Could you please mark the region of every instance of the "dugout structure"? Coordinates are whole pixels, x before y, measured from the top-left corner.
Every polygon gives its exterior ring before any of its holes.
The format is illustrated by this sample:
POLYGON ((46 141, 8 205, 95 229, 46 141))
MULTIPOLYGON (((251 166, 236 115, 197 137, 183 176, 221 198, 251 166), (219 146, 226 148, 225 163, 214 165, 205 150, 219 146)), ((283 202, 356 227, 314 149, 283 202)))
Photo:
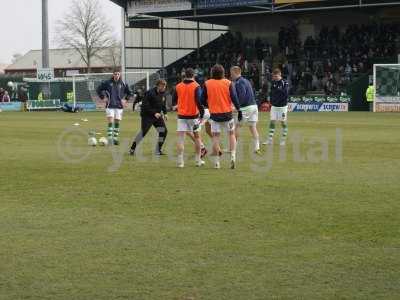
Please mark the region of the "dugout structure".
POLYGON ((375 91, 374 104, 374 112, 400 112, 400 64, 375 64, 374 67, 373 79, 375 91))

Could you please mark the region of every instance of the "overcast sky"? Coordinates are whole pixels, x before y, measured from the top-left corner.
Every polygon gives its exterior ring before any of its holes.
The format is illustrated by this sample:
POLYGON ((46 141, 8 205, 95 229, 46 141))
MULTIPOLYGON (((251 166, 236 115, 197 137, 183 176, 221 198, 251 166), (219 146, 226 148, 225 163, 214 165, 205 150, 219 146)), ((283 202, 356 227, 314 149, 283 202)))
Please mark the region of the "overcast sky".
MULTIPOLYGON (((11 0, 13 1, 0 0, 1 21, 0 32, 0 63, 11 63, 12 55, 16 53, 24 54, 32 49, 41 49, 41 0, 11 0)), ((54 26, 57 20, 62 17, 71 5, 72 0, 48 0, 49 6, 49 20, 50 42, 50 47, 55 49, 54 38, 54 26)), ((119 7, 109 0, 99 0, 104 11, 112 22, 115 29, 116 34, 120 35, 121 19, 121 11, 119 7)))

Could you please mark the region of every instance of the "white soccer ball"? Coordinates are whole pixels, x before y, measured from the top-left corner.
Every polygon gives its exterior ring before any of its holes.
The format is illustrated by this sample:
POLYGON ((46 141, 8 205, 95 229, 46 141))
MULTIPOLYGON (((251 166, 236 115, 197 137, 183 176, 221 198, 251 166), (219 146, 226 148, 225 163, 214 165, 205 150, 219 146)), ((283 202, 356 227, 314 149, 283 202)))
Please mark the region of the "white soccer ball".
POLYGON ((97 139, 94 137, 90 137, 88 140, 88 144, 89 146, 93 146, 93 147, 97 146, 97 139))
POLYGON ((8 87, 13 88, 14 87, 14 83, 11 81, 10 80, 7 84, 8 87))
POLYGON ((104 137, 101 137, 99 140, 99 145, 102 146, 107 146, 108 144, 108 139, 104 137))

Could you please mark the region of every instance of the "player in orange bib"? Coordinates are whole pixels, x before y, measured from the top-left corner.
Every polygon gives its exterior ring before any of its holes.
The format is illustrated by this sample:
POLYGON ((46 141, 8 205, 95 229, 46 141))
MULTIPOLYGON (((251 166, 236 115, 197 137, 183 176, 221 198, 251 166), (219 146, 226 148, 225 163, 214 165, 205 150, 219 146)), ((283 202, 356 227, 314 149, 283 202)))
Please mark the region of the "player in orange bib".
POLYGON ((184 167, 184 144, 185 134, 189 133, 193 133, 195 145, 196 159, 196 166, 200 167, 205 164, 201 157, 201 151, 200 124, 204 114, 204 109, 201 103, 201 96, 202 94, 200 85, 195 80, 195 74, 193 69, 187 68, 185 72, 185 79, 176 86, 173 98, 173 103, 177 105, 177 111, 178 115, 177 124, 177 134, 178 138, 177 147, 178 160, 177 165, 180 169, 184 167))
POLYGON ((219 170, 220 166, 220 135, 222 130, 226 130, 229 137, 230 150, 231 154, 231 169, 235 169, 236 165, 236 148, 235 125, 233 115, 232 106, 234 106, 238 112, 238 120, 242 121, 242 115, 236 91, 231 82, 225 78, 225 71, 222 65, 217 64, 211 68, 211 79, 206 81, 203 93, 204 102, 209 109, 210 115, 211 130, 213 137, 213 155, 215 159, 214 167, 219 170))

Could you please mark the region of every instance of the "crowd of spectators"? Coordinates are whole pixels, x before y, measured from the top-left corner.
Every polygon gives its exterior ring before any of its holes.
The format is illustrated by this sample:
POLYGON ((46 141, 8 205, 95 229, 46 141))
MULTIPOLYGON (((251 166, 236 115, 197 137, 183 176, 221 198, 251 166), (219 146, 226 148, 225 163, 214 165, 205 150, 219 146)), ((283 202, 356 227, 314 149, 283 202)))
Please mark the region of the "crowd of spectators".
POLYGON ((268 41, 260 38, 252 39, 244 39, 240 33, 236 33, 228 32, 206 47, 202 48, 197 52, 186 57, 179 63, 174 66, 167 74, 168 78, 172 78, 176 81, 180 80, 182 74, 187 67, 194 67, 197 79, 201 82, 209 77, 209 71, 213 64, 217 62, 221 64, 228 70, 231 66, 236 65, 241 67, 244 75, 251 80, 256 90, 260 88, 260 62, 263 60, 271 60, 272 48, 268 41))
POLYGON ((360 74, 370 71, 374 62, 378 60, 393 57, 397 54, 397 46, 400 36, 400 24, 381 24, 374 23, 366 25, 350 25, 342 33, 337 26, 331 28, 323 27, 317 37, 309 36, 302 45, 298 38, 298 33, 296 29, 281 29, 279 36, 279 48, 285 55, 287 62, 282 65, 286 78, 291 82, 292 92, 301 93, 308 91, 324 90, 327 95, 333 95, 344 89, 352 80, 360 74))
POLYGON ((193 67, 200 83, 208 78, 211 66, 217 62, 223 65, 227 70, 233 65, 239 65, 243 70, 243 75, 250 79, 256 91, 263 93, 267 90, 273 68, 278 66, 282 69, 284 78, 289 81, 291 88, 291 94, 304 94, 311 91, 323 92, 327 95, 338 95, 359 74, 369 72, 375 60, 395 56, 400 40, 400 24, 384 24, 373 23, 366 25, 351 25, 342 31, 337 27, 325 27, 315 36, 310 36, 302 43, 299 37, 299 31, 296 25, 281 28, 278 35, 278 43, 275 48, 265 39, 260 38, 252 39, 243 38, 241 33, 228 32, 215 41, 196 52, 187 56, 168 70, 167 77, 178 83, 186 67, 193 67))

